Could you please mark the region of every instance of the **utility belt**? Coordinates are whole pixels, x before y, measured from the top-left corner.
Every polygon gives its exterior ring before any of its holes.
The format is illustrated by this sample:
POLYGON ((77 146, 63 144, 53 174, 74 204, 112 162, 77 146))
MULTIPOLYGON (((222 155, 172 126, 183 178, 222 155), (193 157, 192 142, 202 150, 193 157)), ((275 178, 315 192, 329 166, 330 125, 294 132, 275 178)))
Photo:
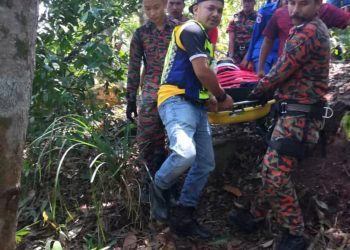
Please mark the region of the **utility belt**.
POLYGON ((184 100, 185 100, 197 106, 204 106, 206 102, 206 100, 192 99, 194 98, 189 97, 184 94, 177 95, 180 97, 184 100))
POLYGON ((320 120, 331 118, 333 115, 333 111, 326 103, 308 104, 302 104, 284 101, 281 101, 277 103, 276 109, 278 115, 281 116, 295 116, 304 115, 308 117, 308 118, 320 120))
MULTIPOLYGON (((326 103, 308 104, 304 104, 294 103, 285 101, 281 101, 276 104, 275 109, 275 116, 297 116, 304 115, 306 118, 311 119, 322 120, 330 118, 333 116, 333 111, 326 103)), ((268 143, 269 147, 277 151, 279 154, 294 157, 300 160, 305 158, 308 154, 308 149, 310 145, 306 142, 306 138, 308 134, 309 123, 307 123, 304 128, 304 135, 301 141, 288 138, 283 138, 275 140, 268 139, 268 143)), ((323 133, 320 135, 324 136, 323 133)), ((324 138, 320 138, 321 140, 324 138)))

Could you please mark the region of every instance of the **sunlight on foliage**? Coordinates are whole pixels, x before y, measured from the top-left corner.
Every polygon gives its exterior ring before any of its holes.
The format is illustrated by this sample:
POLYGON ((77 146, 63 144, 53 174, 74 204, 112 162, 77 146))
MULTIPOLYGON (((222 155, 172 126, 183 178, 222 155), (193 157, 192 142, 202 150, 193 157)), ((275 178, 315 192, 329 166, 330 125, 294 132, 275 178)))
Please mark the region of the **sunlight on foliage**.
POLYGON ((331 50, 336 59, 341 59, 350 60, 350 29, 348 28, 343 30, 341 29, 332 29, 331 32, 331 50))
POLYGON ((55 240, 49 239, 46 244, 45 246, 45 250, 63 250, 62 246, 60 242, 55 240))
POLYGON ((40 126, 41 121, 51 121, 56 117, 70 113, 84 113, 89 107, 84 106, 84 101, 90 98, 88 91, 94 84, 96 78, 100 79, 100 83, 107 86, 111 84, 125 81, 127 58, 127 50, 120 49, 117 44, 125 38, 119 36, 118 27, 129 18, 129 14, 135 12, 138 7, 138 1, 134 0, 128 1, 89 1, 85 2, 72 0, 44 0, 41 4, 41 15, 39 19, 39 24, 36 54, 36 69, 33 87, 31 114, 32 118, 39 120, 34 124, 40 126))
POLYGON ((21 242, 25 236, 26 236, 30 233, 31 229, 31 227, 39 223, 39 221, 37 221, 33 223, 22 228, 16 232, 16 237, 15 239, 17 244, 21 242))
POLYGON ((347 140, 350 141, 350 113, 349 111, 345 113, 341 121, 341 126, 347 140))

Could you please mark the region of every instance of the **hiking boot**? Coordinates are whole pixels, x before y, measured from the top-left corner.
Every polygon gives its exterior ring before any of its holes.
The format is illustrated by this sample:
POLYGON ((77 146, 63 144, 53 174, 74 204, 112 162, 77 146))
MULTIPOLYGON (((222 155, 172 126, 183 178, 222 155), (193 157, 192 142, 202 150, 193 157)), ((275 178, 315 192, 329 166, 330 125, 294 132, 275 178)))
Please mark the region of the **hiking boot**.
POLYGON ((170 198, 169 194, 169 190, 163 190, 153 183, 150 183, 149 191, 150 195, 150 207, 151 215, 157 220, 161 222, 165 222, 168 220, 169 214, 169 202, 170 198))
POLYGON ((172 212, 170 218, 170 229, 171 231, 179 236, 186 237, 195 237, 203 239, 210 239, 212 235, 211 234, 208 230, 201 226, 194 217, 194 213, 195 209, 194 207, 188 207, 180 205, 178 205, 172 209, 172 212))
POLYGON ((252 233, 257 230, 258 223, 255 217, 251 214, 249 210, 239 209, 233 209, 229 214, 228 221, 229 219, 230 224, 238 226, 241 230, 247 233, 252 233))
POLYGON ((156 154, 152 160, 152 163, 156 168, 157 171, 162 165, 167 158, 167 155, 161 154, 156 154))
POLYGON ((303 236, 300 236, 292 235, 287 232, 283 232, 280 242, 277 245, 276 250, 302 250, 306 249, 306 244, 304 239, 303 236))
POLYGON ((152 158, 148 158, 146 161, 149 173, 152 176, 154 176, 157 171, 158 171, 164 162, 167 158, 167 156, 162 154, 154 154, 152 158))

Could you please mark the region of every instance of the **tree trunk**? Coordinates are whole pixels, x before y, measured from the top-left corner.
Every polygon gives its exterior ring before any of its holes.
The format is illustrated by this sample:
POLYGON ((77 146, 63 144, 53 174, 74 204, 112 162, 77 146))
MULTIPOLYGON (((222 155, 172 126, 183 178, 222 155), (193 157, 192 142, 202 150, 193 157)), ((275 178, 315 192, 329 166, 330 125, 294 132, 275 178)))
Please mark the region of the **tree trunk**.
POLYGON ((37 0, 0 0, 0 250, 11 250, 15 249, 15 236, 17 220, 17 210, 22 162, 23 152, 28 121, 28 114, 30 103, 32 83, 34 73, 35 53, 35 46, 38 12, 38 4, 37 0))

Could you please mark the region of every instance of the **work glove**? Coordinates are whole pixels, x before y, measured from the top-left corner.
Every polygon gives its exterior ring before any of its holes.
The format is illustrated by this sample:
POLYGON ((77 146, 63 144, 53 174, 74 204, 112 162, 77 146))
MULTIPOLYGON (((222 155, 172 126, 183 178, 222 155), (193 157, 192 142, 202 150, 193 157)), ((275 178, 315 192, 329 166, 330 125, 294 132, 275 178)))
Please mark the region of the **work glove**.
POLYGON ((270 98, 263 92, 257 93, 254 92, 254 90, 248 95, 247 99, 250 101, 258 101, 258 105, 259 104, 263 106, 268 102, 270 98))
POLYGON ((137 116, 137 109, 136 102, 134 101, 128 101, 127 103, 126 114, 127 118, 132 122, 134 122, 134 118, 138 117, 137 116))

